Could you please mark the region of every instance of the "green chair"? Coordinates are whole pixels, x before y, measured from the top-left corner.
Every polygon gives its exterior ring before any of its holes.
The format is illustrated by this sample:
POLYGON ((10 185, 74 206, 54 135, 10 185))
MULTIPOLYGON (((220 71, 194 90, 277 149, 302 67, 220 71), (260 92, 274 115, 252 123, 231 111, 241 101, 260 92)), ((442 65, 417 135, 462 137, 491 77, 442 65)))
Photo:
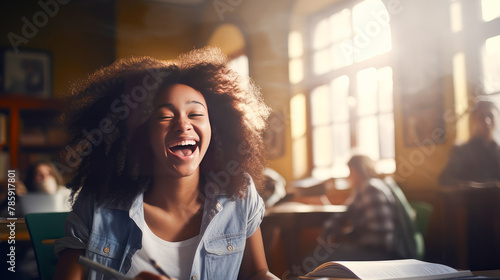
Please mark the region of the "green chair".
POLYGON ((54 241, 59 238, 63 237, 65 234, 64 225, 69 212, 55 212, 53 213, 37 213, 27 214, 25 217, 26 224, 28 229, 33 246, 37 263, 39 275, 42 280, 49 279, 53 279, 55 268, 58 260, 54 250, 54 241))
POLYGON ((424 238, 418 227, 416 219, 417 213, 411 206, 402 190, 398 185, 391 177, 387 177, 385 180, 396 200, 394 212, 396 222, 396 227, 395 232, 397 237, 394 242, 396 251, 400 257, 407 258, 423 259, 425 255, 425 249, 424 238))
POLYGON ((416 217, 415 221, 418 229, 423 236, 426 237, 430 220, 432 212, 434 210, 432 205, 426 202, 420 201, 411 201, 410 203, 411 207, 415 210, 416 216, 416 217))

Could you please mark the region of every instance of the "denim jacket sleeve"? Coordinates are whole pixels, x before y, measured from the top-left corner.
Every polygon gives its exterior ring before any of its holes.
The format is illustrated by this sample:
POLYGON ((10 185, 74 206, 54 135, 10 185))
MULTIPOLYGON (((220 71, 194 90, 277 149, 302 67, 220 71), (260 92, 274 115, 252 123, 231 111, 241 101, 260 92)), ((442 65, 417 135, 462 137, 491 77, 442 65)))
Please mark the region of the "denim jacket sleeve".
POLYGON ((264 203, 262 199, 258 193, 254 184, 253 180, 248 189, 247 202, 247 213, 248 217, 247 222, 247 227, 246 238, 249 238, 257 229, 260 225, 262 221, 264 215, 265 209, 264 203))
POLYGON ((89 199, 84 201, 80 200, 77 200, 67 218, 65 225, 65 236, 55 241, 55 251, 56 255, 66 249, 86 249, 89 238, 93 220, 94 206, 93 200, 89 199))

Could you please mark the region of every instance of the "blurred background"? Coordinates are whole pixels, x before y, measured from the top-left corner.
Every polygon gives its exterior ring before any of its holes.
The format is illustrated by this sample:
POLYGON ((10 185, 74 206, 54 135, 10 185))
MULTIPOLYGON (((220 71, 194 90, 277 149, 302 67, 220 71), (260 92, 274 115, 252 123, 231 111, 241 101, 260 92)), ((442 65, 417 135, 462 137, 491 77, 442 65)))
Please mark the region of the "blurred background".
MULTIPOLYGON (((7 180, 7 169, 15 169, 21 181, 30 165, 42 160, 55 162, 63 176, 72 168, 56 158, 57 152, 66 146, 65 132, 55 120, 62 107, 56 98, 64 97, 70 83, 118 59, 133 56, 149 56, 169 60, 186 51, 207 45, 218 46, 228 55, 232 66, 244 76, 249 76, 261 88, 265 101, 273 110, 264 138, 271 159, 269 166, 284 178, 288 186, 304 179, 320 181, 330 178, 345 178, 349 172, 346 163, 353 154, 368 154, 376 163, 377 172, 393 177, 410 201, 422 201, 434 206, 426 238, 425 259, 464 268, 468 267, 465 224, 459 223, 451 230, 445 226, 447 205, 437 181, 453 146, 467 141, 472 131, 469 118, 471 105, 479 98, 488 98, 500 105, 500 2, 495 0, 468 1, 464 0, 231 0, 90 0, 41 0, 37 1, 3 1, 0 10, 1 75, 0 80, 0 181, 7 180)), ((331 202, 345 199, 342 183, 326 190, 331 202)), ((456 210, 459 221, 466 215, 456 210)), ((279 259, 279 244, 273 257, 279 259)), ((274 270, 283 269, 278 260, 274 270)), ((499 246, 499 237, 492 246, 499 246)))

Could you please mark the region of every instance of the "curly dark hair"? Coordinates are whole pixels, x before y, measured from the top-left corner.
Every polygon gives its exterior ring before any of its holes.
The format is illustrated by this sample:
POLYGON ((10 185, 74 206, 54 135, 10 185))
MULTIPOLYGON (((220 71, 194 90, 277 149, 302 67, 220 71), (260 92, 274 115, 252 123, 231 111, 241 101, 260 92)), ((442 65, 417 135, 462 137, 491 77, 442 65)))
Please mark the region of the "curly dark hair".
POLYGON ((127 205, 141 192, 145 192, 152 183, 152 150, 149 143, 149 120, 153 111, 153 104, 157 93, 173 84, 184 84, 193 88, 203 95, 208 106, 212 135, 210 145, 200 167, 206 186, 216 187, 231 198, 245 197, 249 174, 259 189, 263 183, 263 170, 266 163, 262 137, 262 131, 265 127, 269 109, 263 102, 259 89, 251 82, 245 83, 239 75, 227 66, 227 58, 219 49, 206 47, 188 52, 172 62, 163 61, 148 57, 122 59, 97 71, 85 80, 75 84, 68 99, 68 105, 62 115, 62 120, 68 127, 72 138, 62 155, 61 159, 72 171, 68 187, 72 189, 73 199, 91 195, 100 203, 127 205))

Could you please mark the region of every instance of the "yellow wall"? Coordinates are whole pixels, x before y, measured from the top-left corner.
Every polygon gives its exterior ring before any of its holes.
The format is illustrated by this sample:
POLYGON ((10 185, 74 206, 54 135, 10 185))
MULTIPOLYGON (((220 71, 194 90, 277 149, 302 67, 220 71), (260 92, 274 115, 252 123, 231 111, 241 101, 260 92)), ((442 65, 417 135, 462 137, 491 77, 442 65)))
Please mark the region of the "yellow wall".
POLYGON ((189 6, 175 5, 169 5, 155 1, 146 1, 124 0, 116 2, 116 30, 117 28, 116 50, 117 58, 123 58, 131 56, 150 56, 161 59, 173 59, 183 52, 193 49, 198 31, 197 20, 199 12, 197 8, 189 6))
POLYGON ((13 47, 8 37, 9 33, 22 37, 19 48, 25 48, 50 51, 53 59, 53 96, 62 96, 67 90, 70 81, 83 78, 89 73, 113 62, 115 58, 114 21, 114 7, 113 2, 109 1, 97 4, 94 0, 89 3, 81 1, 71 1, 67 4, 50 8, 50 15, 35 1, 4 1, 1 6, 0 15, 2 23, 0 27, 0 44, 9 48, 13 47), (36 28, 32 30, 25 26, 30 25, 24 22, 27 21, 36 28))

